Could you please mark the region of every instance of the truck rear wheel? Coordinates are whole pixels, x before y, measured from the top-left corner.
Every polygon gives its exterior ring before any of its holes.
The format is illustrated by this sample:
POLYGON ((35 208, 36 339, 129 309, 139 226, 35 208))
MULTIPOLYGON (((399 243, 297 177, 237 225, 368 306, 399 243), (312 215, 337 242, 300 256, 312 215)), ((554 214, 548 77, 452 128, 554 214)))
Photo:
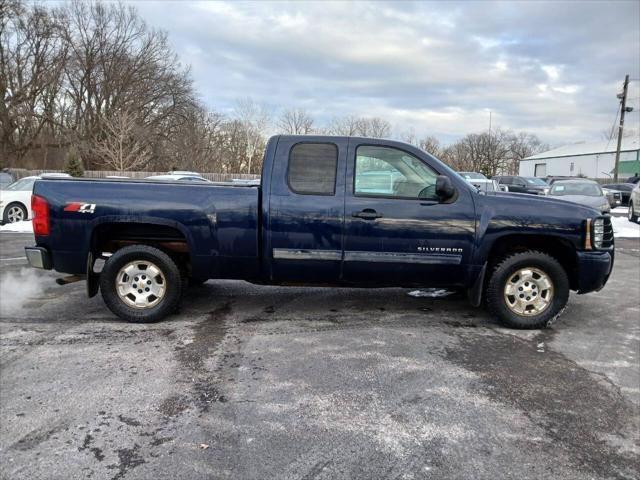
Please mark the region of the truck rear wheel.
POLYGON ((159 321, 176 310, 180 300, 183 286, 179 268, 171 258, 159 249, 145 245, 131 245, 123 248, 115 252, 106 262, 100 275, 100 288, 104 300, 108 308, 119 317, 130 322, 143 323, 159 321))
POLYGON ((534 250, 510 255, 503 259, 493 271, 487 287, 486 300, 489 311, 507 326, 520 329, 530 329, 543 328, 558 317, 566 305, 569 297, 569 283, 567 275, 564 269, 557 260, 546 254, 534 250))

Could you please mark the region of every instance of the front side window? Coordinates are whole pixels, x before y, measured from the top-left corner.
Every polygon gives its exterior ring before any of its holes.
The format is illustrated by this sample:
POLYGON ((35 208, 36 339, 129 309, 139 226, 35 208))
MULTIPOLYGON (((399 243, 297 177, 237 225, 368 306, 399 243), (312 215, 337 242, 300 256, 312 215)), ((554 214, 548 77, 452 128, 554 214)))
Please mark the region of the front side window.
POLYGON ((373 146, 359 146, 356 153, 354 193, 358 195, 418 199, 437 199, 436 190, 437 173, 417 158, 410 154, 396 148, 373 146))
POLYGON ((288 168, 288 182, 290 188, 294 193, 312 195, 334 195, 335 191, 338 151, 336 145, 323 143, 302 143, 296 145, 291 149, 288 168))

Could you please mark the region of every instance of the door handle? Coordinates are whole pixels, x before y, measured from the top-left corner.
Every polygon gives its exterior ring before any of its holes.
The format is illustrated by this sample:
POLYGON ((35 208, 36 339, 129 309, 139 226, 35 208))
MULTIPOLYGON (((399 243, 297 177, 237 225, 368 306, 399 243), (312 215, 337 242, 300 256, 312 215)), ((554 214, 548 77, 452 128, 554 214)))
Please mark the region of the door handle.
POLYGON ((383 217, 383 215, 379 213, 372 209, 366 209, 357 212, 353 212, 352 216, 355 217, 367 220, 372 220, 383 217))

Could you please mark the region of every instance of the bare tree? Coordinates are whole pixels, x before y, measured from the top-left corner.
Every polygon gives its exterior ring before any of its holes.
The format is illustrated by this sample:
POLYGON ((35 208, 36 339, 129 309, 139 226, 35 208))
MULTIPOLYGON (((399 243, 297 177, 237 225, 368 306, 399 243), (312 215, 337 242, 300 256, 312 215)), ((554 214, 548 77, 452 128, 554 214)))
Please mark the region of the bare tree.
POLYGON ((360 118, 358 124, 358 135, 376 138, 388 138, 391 134, 391 124, 387 121, 378 117, 371 118, 360 118))
POLYGON ((207 112, 201 105, 194 105, 190 111, 185 112, 184 121, 168 136, 159 153, 158 167, 168 170, 173 169, 195 170, 201 172, 209 172, 222 171, 224 141, 223 124, 225 120, 222 114, 214 112, 207 112))
MULTIPOLYGON (((65 93, 60 102, 69 106, 65 111, 64 123, 73 140, 81 145, 92 143, 99 138, 103 130, 102 122, 124 111, 137 113, 137 120, 146 126, 152 142, 156 143, 157 138, 172 131, 176 125, 182 122, 184 113, 193 103, 192 87, 188 72, 181 68, 177 58, 169 47, 165 33, 149 29, 132 7, 116 4, 74 2, 66 5, 63 10, 68 20, 65 35, 70 53, 65 72, 65 93)), ((91 162, 92 151, 85 151, 84 158, 91 162)))
POLYGON ((37 6, 29 8, 18 2, 4 0, 0 1, 0 132, 1 154, 3 158, 12 157, 19 161, 31 149, 36 147, 46 130, 52 131, 55 120, 55 102, 60 90, 60 83, 65 62, 67 49, 62 36, 62 21, 59 15, 50 15, 44 8, 37 6))
POLYGON ((91 148, 103 167, 123 173, 128 171, 141 170, 147 165, 152 157, 152 148, 148 141, 148 135, 140 120, 135 114, 125 111, 119 111, 108 118, 104 118, 100 121, 102 128, 102 139, 93 143, 91 148))
POLYGON ((548 145, 543 143, 536 135, 525 132, 521 132, 508 135, 509 146, 511 155, 509 160, 505 166, 505 173, 516 175, 519 169, 519 164, 522 159, 549 149, 548 145))
POLYGON ((343 117, 336 117, 332 119, 327 129, 327 133, 331 135, 352 136, 357 136, 360 126, 360 120, 358 117, 351 115, 343 117))
POLYGON ((263 150, 266 144, 265 133, 270 120, 270 115, 266 106, 257 102, 250 98, 238 100, 235 112, 236 118, 242 127, 240 133, 235 128, 233 129, 236 133, 244 136, 244 141, 245 149, 243 157, 243 166, 247 173, 252 173, 258 171, 261 167, 261 161, 263 150))
POLYGON ((385 120, 378 117, 371 118, 359 117, 352 115, 347 115, 349 116, 333 118, 327 130, 329 134, 347 136, 365 136, 377 138, 386 138, 390 136, 391 132, 391 124, 385 120))
POLYGON ((290 109, 284 111, 278 120, 277 125, 278 129, 284 134, 299 135, 310 134, 313 130, 313 119, 302 107, 297 109, 290 109))

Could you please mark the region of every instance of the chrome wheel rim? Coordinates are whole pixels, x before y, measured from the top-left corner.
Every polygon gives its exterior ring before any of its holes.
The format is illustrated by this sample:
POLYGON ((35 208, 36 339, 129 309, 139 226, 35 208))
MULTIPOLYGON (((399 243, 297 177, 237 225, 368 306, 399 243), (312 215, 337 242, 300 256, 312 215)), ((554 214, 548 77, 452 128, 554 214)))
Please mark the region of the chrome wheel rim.
POLYGON ((9 223, 14 223, 25 220, 24 219, 24 212, 21 207, 16 206, 12 206, 8 211, 7 216, 9 223))
POLYGON ((120 269, 116 277, 115 286, 119 297, 123 303, 133 308, 140 309, 146 309, 151 308, 161 302, 165 295, 166 291, 166 282, 165 277, 161 270, 152 262, 144 260, 139 260, 127 264, 120 269))
POLYGON ((553 299, 554 289, 552 281, 546 273, 539 269, 530 267, 520 269, 512 274, 505 284, 504 293, 504 299, 507 306, 512 312, 522 316, 531 316, 538 315, 546 310, 550 305, 553 299))

